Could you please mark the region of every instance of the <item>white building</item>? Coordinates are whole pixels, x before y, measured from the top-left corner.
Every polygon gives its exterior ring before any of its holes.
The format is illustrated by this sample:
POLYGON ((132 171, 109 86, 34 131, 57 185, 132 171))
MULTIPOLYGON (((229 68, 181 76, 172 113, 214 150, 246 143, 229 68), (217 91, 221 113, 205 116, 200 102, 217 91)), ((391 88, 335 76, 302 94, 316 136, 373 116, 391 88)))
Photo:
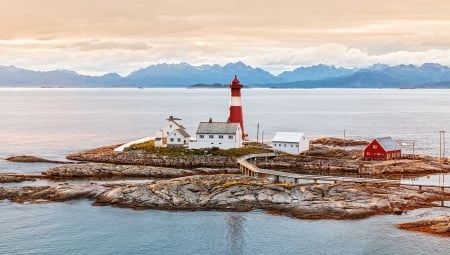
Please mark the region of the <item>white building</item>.
POLYGON ((209 122, 200 122, 199 126, 196 133, 196 140, 189 143, 189 148, 193 149, 208 148, 217 147, 221 149, 225 149, 236 148, 240 147, 242 142, 242 132, 239 123, 213 122, 212 122, 211 118, 209 122))
POLYGON ((300 153, 309 149, 309 141, 304 134, 305 133, 291 132, 277 132, 273 138, 272 141, 274 151, 279 151, 291 154, 300 154, 300 153))
POLYGON ((180 123, 181 119, 172 117, 174 116, 169 116, 165 125, 156 132, 155 139, 155 147, 160 147, 173 146, 188 145, 190 135, 186 131, 184 126, 180 123))
POLYGON ((188 146, 190 138, 190 135, 184 130, 186 129, 179 128, 169 133, 169 134, 167 137, 167 147, 169 147, 188 146))

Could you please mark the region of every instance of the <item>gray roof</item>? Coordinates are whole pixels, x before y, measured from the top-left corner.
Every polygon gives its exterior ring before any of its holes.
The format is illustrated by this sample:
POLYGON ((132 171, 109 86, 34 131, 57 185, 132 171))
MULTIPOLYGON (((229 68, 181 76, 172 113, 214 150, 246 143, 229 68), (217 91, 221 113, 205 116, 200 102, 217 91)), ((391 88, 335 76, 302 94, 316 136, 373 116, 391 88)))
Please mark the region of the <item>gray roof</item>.
POLYGON ((173 123, 181 128, 185 128, 182 124, 178 123, 177 120, 181 121, 181 120, 180 118, 176 118, 171 115, 172 116, 170 116, 165 120, 170 121, 174 122, 173 123))
POLYGON ((237 130, 239 127, 239 123, 216 122, 200 122, 196 133, 199 134, 235 134, 237 130))
POLYGON ((182 136, 186 138, 191 136, 184 130, 186 129, 181 128, 179 129, 176 130, 182 135, 182 136))
POLYGON ((376 138, 375 141, 376 139, 381 146, 382 146, 385 151, 389 151, 398 150, 400 149, 396 141, 393 140, 392 137, 382 137, 380 138, 376 138))
POLYGON ((304 133, 294 132, 276 132, 275 136, 273 137, 272 142, 282 142, 297 143, 302 140, 303 140, 304 136, 304 133))

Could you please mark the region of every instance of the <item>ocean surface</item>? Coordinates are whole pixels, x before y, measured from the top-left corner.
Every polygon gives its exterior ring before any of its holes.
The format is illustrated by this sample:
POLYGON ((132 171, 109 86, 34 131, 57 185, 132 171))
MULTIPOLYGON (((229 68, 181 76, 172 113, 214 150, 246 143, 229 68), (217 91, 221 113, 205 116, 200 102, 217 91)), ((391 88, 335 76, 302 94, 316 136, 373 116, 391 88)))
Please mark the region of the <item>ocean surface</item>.
MULTIPOLYGON (((44 204, 15 204, 8 201, 0 201, 0 254, 449 254, 450 246, 448 239, 395 229, 395 224, 450 213, 449 208, 435 208, 416 210, 400 216, 378 216, 356 221, 311 221, 271 215, 258 211, 244 213, 222 212, 173 212, 149 210, 139 211, 119 208, 91 206, 89 200, 44 204)), ((211 117, 217 121, 225 121, 228 113, 229 91, 224 89, 131 89, 0 88, 0 172, 38 173, 55 164, 27 164, 6 162, 4 158, 15 155, 32 155, 53 159, 64 159, 68 153, 100 146, 122 143, 147 136, 153 136, 169 115, 181 118, 190 133, 194 135, 198 121, 206 121, 211 117)), ((251 138, 255 138, 258 122, 265 141, 269 142, 275 131, 301 131, 311 137, 330 136, 343 137, 344 129, 348 138, 365 139, 389 135, 401 142, 404 153, 412 153, 413 141, 416 153, 439 155, 439 130, 450 131, 450 90, 347 89, 247 89, 242 91, 245 127, 251 138)), ((424 180, 441 181, 441 176, 427 176, 424 180)))

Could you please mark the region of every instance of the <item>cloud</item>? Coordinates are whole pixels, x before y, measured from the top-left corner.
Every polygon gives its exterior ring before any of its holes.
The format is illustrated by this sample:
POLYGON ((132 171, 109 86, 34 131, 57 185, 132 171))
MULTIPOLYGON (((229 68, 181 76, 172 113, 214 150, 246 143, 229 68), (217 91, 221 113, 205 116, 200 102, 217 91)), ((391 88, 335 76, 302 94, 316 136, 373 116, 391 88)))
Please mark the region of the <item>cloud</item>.
POLYGON ((202 38, 192 38, 180 40, 175 40, 171 38, 148 40, 137 39, 123 40, 111 39, 85 41, 81 40, 66 41, 58 40, 12 40, 0 41, 1 65, 14 65, 35 70, 45 70, 64 69, 73 70, 86 74, 93 74, 97 75, 112 72, 116 72, 122 75, 126 75, 135 70, 149 65, 163 62, 170 63, 176 63, 185 62, 196 65, 209 64, 218 64, 223 65, 230 62, 242 61, 254 67, 261 67, 275 74, 301 66, 323 64, 347 67, 365 67, 377 63, 382 63, 390 65, 407 64, 419 65, 426 63, 434 62, 450 66, 450 49, 430 49, 418 51, 407 51, 401 50, 384 53, 373 54, 366 48, 351 47, 341 44, 331 43, 312 46, 295 46, 287 44, 277 44, 270 41, 252 40, 235 42, 233 38, 202 38))

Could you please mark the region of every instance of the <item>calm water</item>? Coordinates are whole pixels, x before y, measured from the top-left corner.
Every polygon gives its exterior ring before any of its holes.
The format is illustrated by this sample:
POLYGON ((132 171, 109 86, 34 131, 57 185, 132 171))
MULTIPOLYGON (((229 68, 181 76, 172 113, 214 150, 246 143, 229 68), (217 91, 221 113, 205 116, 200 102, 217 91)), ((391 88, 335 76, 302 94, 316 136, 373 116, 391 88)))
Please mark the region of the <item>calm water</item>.
MULTIPOLYGON (((269 215, 262 212, 239 213, 219 212, 193 212, 137 211, 107 207, 92 207, 87 200, 38 205, 16 204, 0 200, 0 254, 413 254, 448 254, 450 245, 446 239, 398 230, 393 225, 400 222, 421 219, 450 212, 445 208, 418 210, 402 216, 383 216, 357 221, 308 221, 269 215)), ((146 89, 0 89, 0 159, 13 155, 28 154, 54 159, 62 159, 69 153, 98 146, 120 143, 154 134, 168 115, 179 116, 192 135, 198 122, 208 120, 227 120, 228 90, 146 89)), ((283 90, 252 89, 243 91, 245 129, 254 139, 258 122, 266 140, 270 140, 275 131, 302 131, 312 137, 325 135, 342 136, 344 129, 350 138, 368 138, 389 135, 402 141, 404 151, 413 150, 409 144, 415 141, 417 152, 436 155, 439 151, 439 130, 450 130, 450 90, 368 90, 346 89, 283 90)), ((53 164, 18 164, 0 160, 0 172, 41 172, 53 164)))

